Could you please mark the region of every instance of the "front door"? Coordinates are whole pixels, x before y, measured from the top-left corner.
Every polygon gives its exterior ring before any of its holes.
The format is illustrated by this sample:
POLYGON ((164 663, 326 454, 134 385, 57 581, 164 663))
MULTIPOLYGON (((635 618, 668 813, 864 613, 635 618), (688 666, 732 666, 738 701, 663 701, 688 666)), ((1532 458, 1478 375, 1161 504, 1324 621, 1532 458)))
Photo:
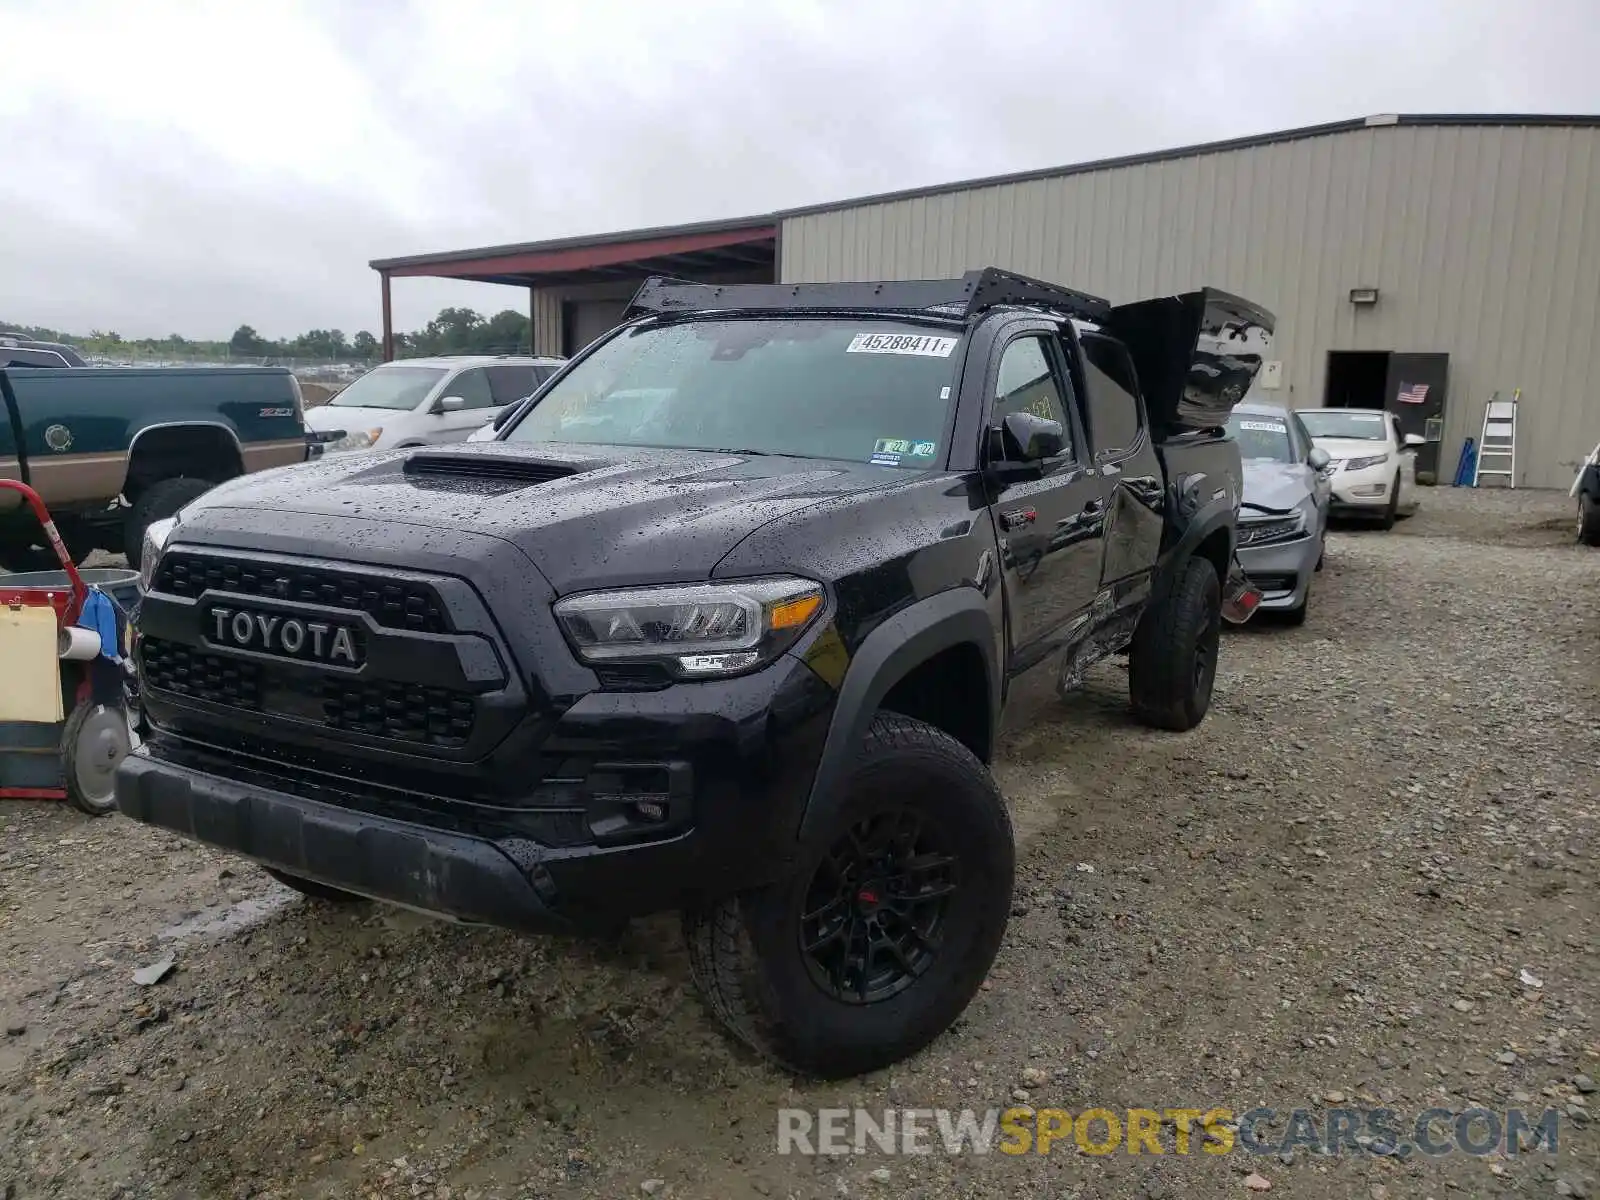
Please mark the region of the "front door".
POLYGON ((441 391, 441 398, 454 395, 464 401, 464 406, 453 410, 441 410, 428 418, 426 440, 431 443, 451 443, 465 441, 473 431, 492 419, 498 410, 486 370, 482 368, 473 368, 459 372, 441 391))
POLYGON ((1386 382, 1385 407, 1397 417, 1402 435, 1416 434, 1424 438, 1424 444, 1417 448, 1415 471, 1423 483, 1437 482, 1443 434, 1448 375, 1448 355, 1443 353, 1395 353, 1390 355, 1386 382))
POLYGON ((1007 588, 1010 641, 1009 669, 1014 674, 1040 662, 1076 636, 1082 623, 1090 618, 1101 575, 1106 514, 1106 482, 1091 463, 1088 447, 1072 416, 1071 392, 1051 330, 1015 336, 1003 349, 992 385, 991 430, 1011 412, 1026 411, 1060 423, 1064 432, 1063 453, 1044 464, 1041 478, 1014 482, 1000 491, 993 508, 1007 588))

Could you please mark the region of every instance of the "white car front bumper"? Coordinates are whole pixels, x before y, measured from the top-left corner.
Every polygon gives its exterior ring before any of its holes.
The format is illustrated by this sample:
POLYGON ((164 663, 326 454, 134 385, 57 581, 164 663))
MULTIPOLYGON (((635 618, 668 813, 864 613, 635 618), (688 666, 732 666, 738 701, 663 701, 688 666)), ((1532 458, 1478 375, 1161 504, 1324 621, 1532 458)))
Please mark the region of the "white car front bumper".
POLYGON ((1395 464, 1390 461, 1352 471, 1346 468, 1344 461, 1337 461, 1331 468, 1331 503, 1334 510, 1363 511, 1386 508, 1390 501, 1390 490, 1395 476, 1395 464))

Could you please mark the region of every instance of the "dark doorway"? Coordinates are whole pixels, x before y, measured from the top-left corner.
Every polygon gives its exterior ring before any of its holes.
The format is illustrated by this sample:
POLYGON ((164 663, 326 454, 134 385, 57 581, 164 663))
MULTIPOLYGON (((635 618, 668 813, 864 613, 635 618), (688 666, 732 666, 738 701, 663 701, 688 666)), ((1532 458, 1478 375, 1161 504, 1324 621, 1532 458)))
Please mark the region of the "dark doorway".
POLYGON ((1324 403, 1325 407, 1347 407, 1379 410, 1384 408, 1390 355, 1388 351, 1370 352, 1333 351, 1329 355, 1327 385, 1324 403))

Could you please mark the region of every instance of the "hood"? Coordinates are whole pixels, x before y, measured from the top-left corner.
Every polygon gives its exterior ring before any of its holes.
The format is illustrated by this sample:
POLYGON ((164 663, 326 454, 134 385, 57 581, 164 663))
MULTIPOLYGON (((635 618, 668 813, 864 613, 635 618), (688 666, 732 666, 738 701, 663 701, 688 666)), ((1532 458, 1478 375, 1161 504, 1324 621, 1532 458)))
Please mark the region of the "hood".
MULTIPOLYGON (((227 533, 230 509, 266 510, 488 535, 514 544, 561 594, 598 587, 704 579, 738 542, 763 524, 834 496, 895 485, 915 476, 889 468, 840 462, 708 452, 564 444, 496 442, 325 457, 275 472, 241 476, 210 491, 185 509, 184 525, 227 533)), ((329 527, 345 555, 362 540, 329 527)))
POLYGON ((1312 441, 1315 446, 1325 450, 1331 456, 1342 461, 1350 458, 1371 457, 1389 452, 1390 448, 1386 441, 1380 440, 1327 437, 1313 437, 1312 441))
POLYGON ((397 418, 409 415, 410 410, 398 409, 368 408, 353 406, 339 407, 325 404, 306 409, 304 417, 307 428, 319 432, 335 430, 355 431, 368 429, 394 423, 397 418))
POLYGON ((1258 461, 1246 461, 1243 465, 1243 500, 1250 504, 1277 510, 1290 510, 1312 498, 1312 487, 1309 468, 1298 464, 1258 461))

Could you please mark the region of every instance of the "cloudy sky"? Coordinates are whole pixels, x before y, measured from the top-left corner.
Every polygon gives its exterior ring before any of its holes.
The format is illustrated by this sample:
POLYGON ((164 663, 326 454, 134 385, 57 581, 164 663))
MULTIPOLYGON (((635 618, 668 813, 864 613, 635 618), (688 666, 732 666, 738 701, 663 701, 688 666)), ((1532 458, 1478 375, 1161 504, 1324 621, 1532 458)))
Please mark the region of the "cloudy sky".
MULTIPOLYGON (((1600 5, 1594 0, 1274 0, 1195 5, 1187 0, 990 0, 638 1, 581 0, 0 0, 0 320, 137 336, 225 337, 242 321, 273 337, 312 328, 376 329, 379 291, 370 258, 755 213, 882 190, 1091 159, 1386 111, 1600 112, 1600 5)), ((444 304, 523 308, 526 293, 480 285, 402 279, 394 285, 398 327, 418 326, 444 304)))

